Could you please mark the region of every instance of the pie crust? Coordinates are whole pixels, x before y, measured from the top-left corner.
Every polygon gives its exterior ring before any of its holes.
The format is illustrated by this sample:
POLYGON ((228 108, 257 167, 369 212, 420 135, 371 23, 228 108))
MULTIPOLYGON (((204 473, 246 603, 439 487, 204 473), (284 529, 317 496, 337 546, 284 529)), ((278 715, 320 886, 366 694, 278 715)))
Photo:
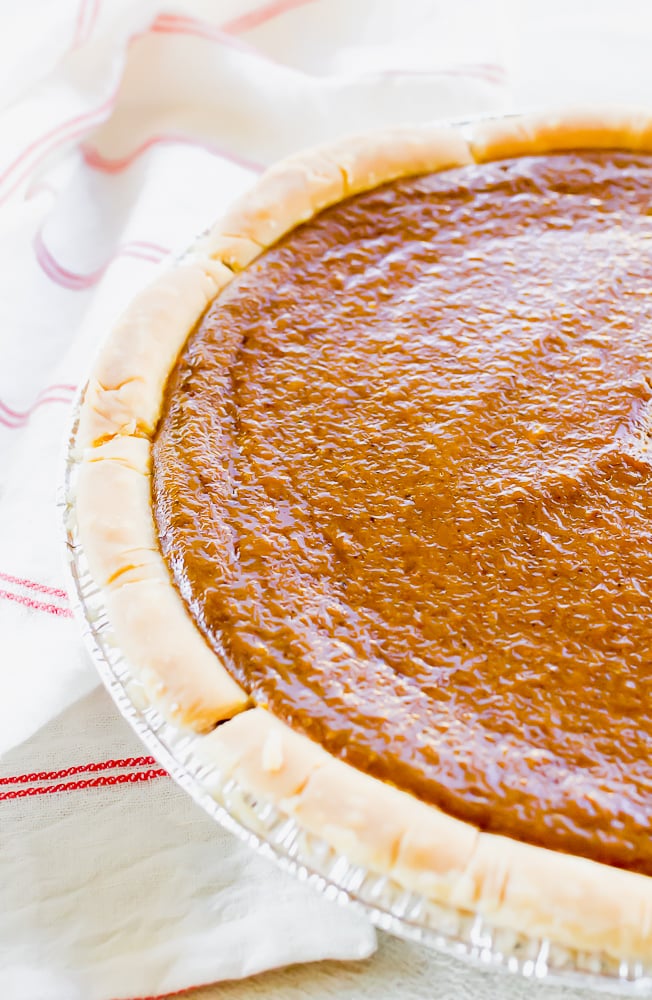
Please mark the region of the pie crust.
POLYGON ((601 108, 513 117, 462 126, 415 125, 352 138, 291 157, 274 167, 205 234, 177 268, 164 275, 135 299, 99 353, 84 393, 76 444, 80 465, 76 501, 79 534, 93 578, 102 591, 116 639, 149 698, 169 720, 205 734, 198 742, 202 759, 255 794, 264 796, 353 862, 365 866, 434 901, 481 913, 492 925, 523 931, 576 950, 599 950, 615 959, 652 960, 652 878, 486 833, 348 765, 271 715, 264 706, 254 705, 205 642, 174 585, 158 545, 151 500, 151 444, 160 413, 165 382, 188 335, 210 302, 238 272, 287 232, 339 200, 396 178, 501 158, 579 148, 615 148, 652 153, 652 116, 636 109, 601 108))

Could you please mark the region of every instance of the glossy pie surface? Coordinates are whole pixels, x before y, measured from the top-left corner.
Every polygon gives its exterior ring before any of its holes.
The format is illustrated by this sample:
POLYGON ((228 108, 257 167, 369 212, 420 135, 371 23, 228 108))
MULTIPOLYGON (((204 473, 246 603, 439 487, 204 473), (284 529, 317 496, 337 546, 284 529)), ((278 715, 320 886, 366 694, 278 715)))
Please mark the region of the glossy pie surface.
POLYGON ((352 765, 490 831, 652 875, 651 811, 652 558, 649 415, 652 396, 652 159, 623 152, 576 152, 499 161, 395 182, 340 203, 294 231, 233 280, 210 307, 185 346, 169 382, 154 450, 154 505, 161 546, 175 583, 201 631, 254 700, 352 765))

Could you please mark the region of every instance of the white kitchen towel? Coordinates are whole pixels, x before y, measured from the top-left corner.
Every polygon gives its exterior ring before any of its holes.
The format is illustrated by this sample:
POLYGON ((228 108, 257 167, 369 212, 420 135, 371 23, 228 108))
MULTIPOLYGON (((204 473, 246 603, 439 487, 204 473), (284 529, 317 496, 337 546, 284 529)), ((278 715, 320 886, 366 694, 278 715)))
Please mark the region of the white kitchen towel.
POLYGON ((223 978, 242 977, 279 964, 368 955, 374 946, 374 932, 363 918, 329 903, 275 869, 215 825, 165 776, 119 717, 82 649, 66 595, 55 493, 71 399, 100 341, 126 303, 171 253, 180 251, 275 159, 302 146, 377 125, 466 115, 505 108, 509 96, 504 69, 505 5, 477 0, 274 0, 185 0, 163 4, 150 0, 25 0, 4 6, 0 32, 0 716, 0 996, 9 1000, 99 1000, 160 994, 223 978))
POLYGON ((5 1000, 91 1000, 156 995, 221 979, 239 978, 279 965, 331 957, 354 959, 367 956, 374 948, 374 932, 365 919, 341 910, 254 853, 251 848, 217 826, 161 769, 122 720, 116 718, 113 704, 99 687, 48 724, 34 738, 6 755, 5 768, 14 777, 0 782, 0 996, 5 1000))

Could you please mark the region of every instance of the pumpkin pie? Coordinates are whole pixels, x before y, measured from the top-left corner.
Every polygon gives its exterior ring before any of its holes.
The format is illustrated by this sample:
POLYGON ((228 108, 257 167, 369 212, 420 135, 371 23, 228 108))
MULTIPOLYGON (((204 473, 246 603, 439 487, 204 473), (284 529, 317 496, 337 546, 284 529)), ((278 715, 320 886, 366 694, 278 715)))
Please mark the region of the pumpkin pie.
POLYGON ((449 126, 416 126, 356 137, 291 158, 275 167, 200 240, 183 262, 138 296, 106 341, 85 390, 77 440, 81 463, 76 502, 80 535, 93 578, 102 589, 116 639, 151 699, 173 721, 201 732, 204 758, 279 806, 350 859, 436 901, 479 912, 495 924, 621 959, 652 959, 652 460, 652 119, 640 111, 585 110, 449 126))

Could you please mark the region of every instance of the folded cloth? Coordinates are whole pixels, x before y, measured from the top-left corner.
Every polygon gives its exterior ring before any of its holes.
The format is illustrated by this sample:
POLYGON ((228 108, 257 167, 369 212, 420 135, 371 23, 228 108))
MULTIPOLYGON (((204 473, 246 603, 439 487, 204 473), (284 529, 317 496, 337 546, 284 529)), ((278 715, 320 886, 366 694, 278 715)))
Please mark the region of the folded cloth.
POLYGON ((250 975, 273 966, 331 957, 353 959, 368 956, 374 949, 374 931, 364 918, 339 908, 259 856, 212 821, 145 751, 103 690, 98 688, 41 729, 38 735, 7 754, 4 767, 19 779, 1 784, 2 840, 0 859, 0 996, 9 1000, 95 1000, 160 994, 202 983, 250 975), (122 755, 107 759, 108 751, 122 755))
POLYGON ((0 45, 0 624, 0 996, 18 1000, 87 1000, 157 994, 288 963, 368 955, 374 946, 374 933, 362 917, 328 903, 261 860, 214 824, 168 779, 115 712, 81 646, 66 593, 55 495, 71 401, 99 342, 132 295, 170 255, 183 249, 267 164, 301 146, 372 126, 501 110, 508 100, 500 53, 504 34, 497 4, 475 1, 341 0, 187 0, 162 6, 153 0, 22 0, 3 27, 0 45))

